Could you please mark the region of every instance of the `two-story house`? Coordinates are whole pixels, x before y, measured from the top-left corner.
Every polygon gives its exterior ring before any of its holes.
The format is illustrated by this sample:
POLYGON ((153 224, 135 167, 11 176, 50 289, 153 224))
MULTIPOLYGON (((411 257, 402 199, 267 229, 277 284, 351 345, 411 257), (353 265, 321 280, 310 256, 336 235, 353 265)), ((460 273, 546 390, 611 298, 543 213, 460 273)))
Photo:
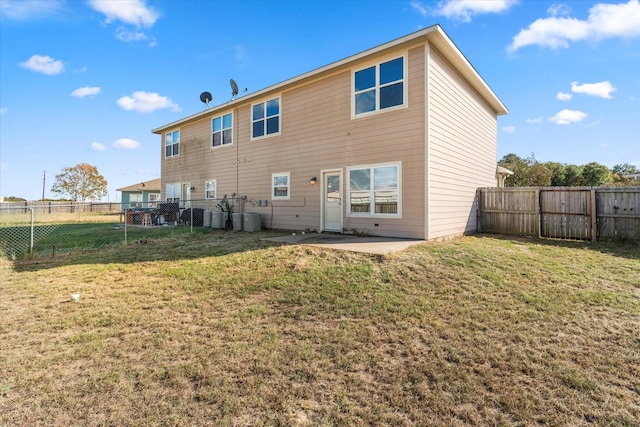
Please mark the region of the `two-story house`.
POLYGON ((373 235, 431 240, 476 231, 476 188, 496 185, 497 117, 508 112, 506 108, 439 25, 435 25, 152 130, 161 137, 161 180, 162 198, 167 200, 218 199, 224 195, 247 198, 243 210, 260 213, 263 225, 276 229, 334 231, 352 230, 373 235))

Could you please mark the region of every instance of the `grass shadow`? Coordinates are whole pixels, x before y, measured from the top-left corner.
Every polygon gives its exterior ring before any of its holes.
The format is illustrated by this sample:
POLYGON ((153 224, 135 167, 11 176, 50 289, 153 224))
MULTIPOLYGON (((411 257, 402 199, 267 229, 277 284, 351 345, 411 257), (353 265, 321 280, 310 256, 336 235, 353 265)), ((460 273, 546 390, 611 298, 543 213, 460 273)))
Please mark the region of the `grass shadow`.
POLYGON ((268 242, 265 238, 281 236, 284 232, 278 231, 265 231, 253 233, 249 233, 219 230, 212 229, 178 236, 157 239, 143 238, 131 241, 126 245, 114 245, 98 249, 85 250, 56 256, 25 258, 13 261, 13 268, 15 272, 35 271, 65 266, 93 264, 129 264, 162 261, 170 261, 191 260, 206 257, 224 256, 230 254, 255 250, 276 246, 282 246, 282 243, 268 242))
POLYGON ((523 236, 517 236, 497 234, 476 234, 475 237, 482 238, 488 238, 509 241, 516 241, 539 245, 562 248, 573 249, 579 249, 595 251, 614 256, 635 260, 640 260, 640 241, 636 241, 627 239, 619 239, 621 240, 610 239, 593 242, 588 241, 555 239, 523 236))

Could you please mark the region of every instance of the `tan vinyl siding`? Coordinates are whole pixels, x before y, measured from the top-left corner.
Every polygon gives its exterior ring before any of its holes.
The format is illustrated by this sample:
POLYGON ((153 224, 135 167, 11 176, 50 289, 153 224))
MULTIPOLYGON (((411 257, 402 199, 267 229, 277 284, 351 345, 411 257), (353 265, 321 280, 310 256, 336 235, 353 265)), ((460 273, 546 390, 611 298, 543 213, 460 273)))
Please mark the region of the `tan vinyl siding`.
MULTIPOLYGON (((205 118, 196 122, 180 127, 180 154, 176 157, 165 158, 162 151, 162 178, 161 189, 162 199, 166 198, 166 185, 172 183, 189 183, 195 188, 190 197, 195 200, 205 199, 205 182, 212 179, 218 179, 217 193, 221 196, 236 191, 234 184, 236 169, 232 164, 235 159, 235 150, 234 145, 211 149, 211 118, 205 118)), ((201 206, 209 209, 213 206, 201 206)))
POLYGON ((475 195, 478 186, 495 186, 496 150, 496 115, 479 96, 432 46, 428 62, 429 119, 428 124, 429 213, 428 230, 430 239, 476 231, 475 195))
MULTIPOLYGON (((210 117, 181 126, 180 157, 163 159, 163 196, 165 183, 190 182, 196 189, 192 197, 204 198, 204 181, 216 178, 218 196, 235 194, 245 196, 249 200, 270 200, 271 206, 260 207, 245 203, 245 211, 261 212, 264 225, 279 229, 319 229, 321 205, 321 170, 340 169, 343 173, 343 204, 344 228, 378 235, 423 238, 424 150, 424 127, 421 120, 424 115, 424 51, 421 47, 409 51, 399 51, 391 57, 407 54, 408 107, 355 119, 351 119, 352 69, 347 69, 305 85, 292 88, 283 92, 265 95, 264 101, 280 95, 281 134, 251 140, 251 105, 259 100, 239 106, 234 112, 234 145, 210 149, 210 117), (390 162, 401 164, 402 175, 402 218, 349 217, 347 204, 348 166, 371 165, 390 162), (290 172, 290 200, 272 200, 271 189, 272 173, 290 172), (309 182, 311 177, 318 178, 318 184, 312 187, 309 182)), ((362 67, 356 64, 353 69, 362 67)))

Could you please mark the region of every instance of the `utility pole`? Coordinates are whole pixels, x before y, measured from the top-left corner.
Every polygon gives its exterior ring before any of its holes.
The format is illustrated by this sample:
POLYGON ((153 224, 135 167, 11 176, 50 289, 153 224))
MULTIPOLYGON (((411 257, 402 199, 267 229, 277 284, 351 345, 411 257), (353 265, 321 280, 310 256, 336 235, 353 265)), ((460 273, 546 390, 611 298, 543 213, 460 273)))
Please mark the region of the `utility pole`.
POLYGON ((44 201, 45 199, 45 190, 46 174, 46 170, 43 170, 43 178, 42 195, 42 199, 40 200, 44 201))

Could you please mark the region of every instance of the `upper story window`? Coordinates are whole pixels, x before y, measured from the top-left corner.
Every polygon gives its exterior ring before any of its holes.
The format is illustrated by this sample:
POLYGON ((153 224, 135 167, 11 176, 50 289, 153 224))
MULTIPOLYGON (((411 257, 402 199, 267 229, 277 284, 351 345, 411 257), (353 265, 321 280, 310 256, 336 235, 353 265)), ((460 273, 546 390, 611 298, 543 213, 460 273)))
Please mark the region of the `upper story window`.
POLYGON ((213 118, 212 121, 212 147, 216 147, 224 145, 232 144, 232 129, 233 117, 231 113, 225 115, 213 118))
POLYGON ((280 98, 277 97, 252 106, 252 138, 257 138, 280 133, 280 98))
POLYGON ((276 173, 272 174, 272 199, 277 200, 286 200, 290 199, 290 172, 284 173, 276 173))
POLYGON ((349 200, 349 216, 376 216, 399 217, 401 212, 401 203, 400 164, 382 164, 377 165, 354 167, 349 169, 349 200))
POLYGON ((378 111, 389 108, 404 105, 405 101, 405 72, 404 57, 401 57, 354 72, 354 115, 358 115, 378 111))
POLYGON ((165 157, 170 157, 179 155, 180 135, 180 130, 175 130, 177 131, 166 133, 165 136, 165 157))
POLYGON ((217 193, 217 181, 215 180, 210 180, 205 183, 205 198, 208 199, 216 199, 217 193))

